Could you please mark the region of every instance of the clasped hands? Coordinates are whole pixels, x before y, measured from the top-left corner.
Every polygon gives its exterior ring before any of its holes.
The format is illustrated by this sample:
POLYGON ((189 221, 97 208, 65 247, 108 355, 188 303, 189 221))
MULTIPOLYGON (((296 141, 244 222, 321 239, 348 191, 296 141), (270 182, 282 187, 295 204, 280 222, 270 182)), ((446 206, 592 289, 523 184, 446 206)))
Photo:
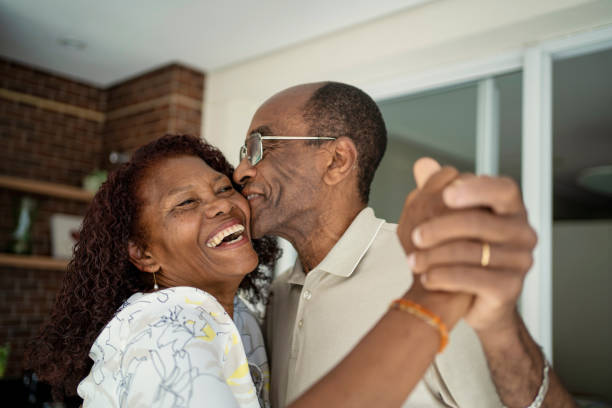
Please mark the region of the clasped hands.
POLYGON ((406 296, 433 309, 452 327, 461 316, 473 327, 479 336, 485 336, 490 332, 516 328, 518 322, 516 303, 522 289, 524 279, 533 262, 532 252, 537 242, 536 232, 528 224, 526 212, 517 183, 508 178, 480 176, 461 174, 453 167, 442 167, 432 159, 425 158, 415 162, 414 171, 417 187, 406 199, 397 232, 414 274, 414 283, 406 296))

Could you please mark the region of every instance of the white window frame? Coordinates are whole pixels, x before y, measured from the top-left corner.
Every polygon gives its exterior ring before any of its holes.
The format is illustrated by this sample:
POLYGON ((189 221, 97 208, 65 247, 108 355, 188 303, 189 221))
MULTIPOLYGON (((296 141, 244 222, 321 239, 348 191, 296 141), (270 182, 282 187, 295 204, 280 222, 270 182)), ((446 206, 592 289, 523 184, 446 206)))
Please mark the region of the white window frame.
POLYGON ((484 129, 477 136, 476 169, 480 172, 495 174, 497 169, 497 154, 498 142, 495 129, 497 111, 494 84, 489 79, 495 76, 519 70, 523 71, 522 165, 522 192, 529 214, 529 220, 539 235, 539 242, 534 254, 534 264, 525 281, 520 304, 520 311, 531 334, 543 349, 546 356, 552 362, 552 148, 552 62, 557 59, 573 57, 612 48, 612 26, 598 29, 552 40, 544 41, 524 49, 510 51, 502 54, 441 69, 417 74, 407 74, 363 88, 377 101, 479 80, 479 128, 484 129))
POLYGON ((552 80, 554 60, 574 57, 612 48, 612 27, 604 28, 544 42, 529 48, 525 52, 523 71, 523 116, 522 149, 522 179, 523 195, 529 214, 529 220, 538 233, 539 243, 534 253, 534 266, 526 278, 521 301, 521 313, 530 332, 542 347, 548 359, 552 362, 553 351, 552 324, 552 223, 553 219, 552 196, 552 151, 553 147, 552 134, 552 80))

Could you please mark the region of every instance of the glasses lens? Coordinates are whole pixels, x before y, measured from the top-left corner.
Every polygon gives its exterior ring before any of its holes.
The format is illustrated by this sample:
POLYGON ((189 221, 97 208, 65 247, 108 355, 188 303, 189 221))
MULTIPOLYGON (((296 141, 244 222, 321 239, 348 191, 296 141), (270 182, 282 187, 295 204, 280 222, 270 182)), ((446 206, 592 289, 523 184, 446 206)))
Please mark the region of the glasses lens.
POLYGON ((243 146, 241 146, 239 154, 239 161, 241 162, 247 155, 247 148, 244 144, 243 146))
POLYGON ((262 148, 260 136, 256 134, 250 136, 246 143, 247 155, 249 162, 253 165, 257 164, 261 160, 262 152, 262 148))

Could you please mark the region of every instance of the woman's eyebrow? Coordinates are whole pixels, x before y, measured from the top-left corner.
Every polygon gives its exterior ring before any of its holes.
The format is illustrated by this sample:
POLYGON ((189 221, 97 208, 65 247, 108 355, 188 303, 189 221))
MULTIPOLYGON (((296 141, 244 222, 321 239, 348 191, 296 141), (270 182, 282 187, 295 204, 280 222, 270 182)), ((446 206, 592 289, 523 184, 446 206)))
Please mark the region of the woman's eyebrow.
POLYGON ((185 186, 176 187, 170 190, 165 196, 166 197, 172 196, 185 191, 193 188, 194 186, 190 184, 185 186))
POLYGON ((218 183, 220 181, 228 181, 229 183, 229 179, 225 176, 226 175, 220 174, 214 178, 213 183, 214 184, 218 183))
MULTIPOLYGON (((188 184, 190 185, 186 185, 177 187, 171 189, 166 193, 162 199, 167 198, 185 191, 187 191, 194 188, 194 184, 188 184)), ((213 179, 213 183, 217 183, 221 180, 226 179, 226 175, 220 174, 213 179)))

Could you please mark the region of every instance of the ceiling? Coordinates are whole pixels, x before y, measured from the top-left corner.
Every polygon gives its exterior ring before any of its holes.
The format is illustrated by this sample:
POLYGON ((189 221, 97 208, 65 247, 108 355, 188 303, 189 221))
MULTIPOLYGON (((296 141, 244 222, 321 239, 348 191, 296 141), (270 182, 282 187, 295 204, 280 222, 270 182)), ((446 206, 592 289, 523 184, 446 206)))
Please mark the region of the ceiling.
POLYGON ((239 0, 223 1, 201 0, 106 0, 102 1, 84 0, 0 0, 0 56, 55 72, 99 86, 108 86, 134 75, 171 62, 178 62, 205 71, 211 71, 389 14, 427 2, 432 0, 308 0, 239 0))
MULTIPOLYGON (((553 62, 553 171, 554 219, 612 218, 612 196, 590 191, 578 182, 583 171, 594 166, 612 165, 612 66, 612 49, 600 52, 553 62)), ((477 94, 476 83, 470 83, 457 87, 447 88, 391 100, 381 101, 380 105, 391 137, 417 151, 438 158, 446 163, 473 171, 475 160, 476 108, 477 94)), ((521 181, 521 148, 522 76, 520 72, 495 77, 500 96, 500 173, 521 181)), ((396 147, 395 151, 387 151, 390 160, 402 147, 396 147)))

